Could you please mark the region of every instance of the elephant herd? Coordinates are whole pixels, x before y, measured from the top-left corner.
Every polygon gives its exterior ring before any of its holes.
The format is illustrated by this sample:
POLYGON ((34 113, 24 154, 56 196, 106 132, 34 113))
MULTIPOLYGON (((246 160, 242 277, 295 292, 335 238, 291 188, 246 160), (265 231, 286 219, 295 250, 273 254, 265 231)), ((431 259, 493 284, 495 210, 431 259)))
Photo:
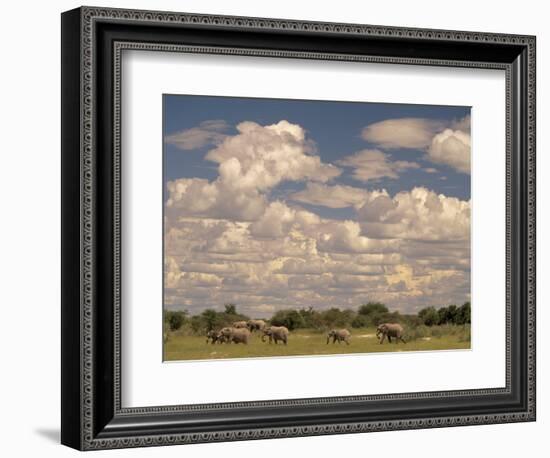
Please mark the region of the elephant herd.
POLYGON ((206 338, 206 343, 233 343, 237 344, 239 343, 248 344, 253 332, 257 331, 261 332, 261 339, 264 343, 268 337, 270 345, 273 341, 276 345, 280 342, 286 345, 288 341, 289 330, 284 326, 269 326, 262 320, 250 320, 246 321, 239 321, 235 322, 229 327, 225 327, 217 331, 212 330, 207 333, 206 338))
MULTIPOLYGON (((214 343, 224 344, 222 343, 248 344, 253 332, 260 331, 262 343, 268 338, 269 344, 273 343, 277 344, 281 341, 285 346, 288 343, 289 331, 287 327, 283 326, 271 326, 262 320, 235 321, 231 326, 225 327, 217 331, 211 329, 206 335, 206 343, 216 344, 214 343)), ((381 345, 387 337, 388 342, 391 343, 393 338, 397 344, 399 340, 406 343, 403 337, 404 329, 399 323, 382 323, 377 328, 376 335, 381 345)), ((328 332, 326 342, 328 345, 331 339, 333 344, 337 342, 342 343, 350 344, 351 333, 346 329, 333 329, 328 332)))

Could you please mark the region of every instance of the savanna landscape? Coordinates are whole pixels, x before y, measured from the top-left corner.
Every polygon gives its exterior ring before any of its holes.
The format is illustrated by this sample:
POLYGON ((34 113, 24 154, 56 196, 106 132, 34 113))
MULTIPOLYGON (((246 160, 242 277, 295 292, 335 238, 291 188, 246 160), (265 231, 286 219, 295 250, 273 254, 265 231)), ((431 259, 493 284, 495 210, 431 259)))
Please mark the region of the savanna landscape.
POLYGON ((463 349, 470 348, 471 149, 470 106, 455 106, 164 94, 163 99, 163 259, 164 361, 223 359, 227 358, 463 349))
POLYGON ((432 307, 421 310, 417 315, 407 315, 389 311, 385 305, 380 303, 369 303, 361 306, 356 310, 335 308, 320 312, 310 309, 280 311, 268 320, 251 320, 265 322, 265 326, 285 327, 289 330, 287 344, 270 342, 268 337, 262 339, 263 333, 260 329, 251 330, 247 343, 214 342, 206 337, 210 331, 218 331, 235 323, 251 321, 249 317, 238 313, 236 305, 227 304, 222 313, 209 309, 198 315, 190 316, 185 312, 169 311, 165 313, 164 330, 164 361, 281 356, 317 355, 406 351, 420 351, 462 349, 470 348, 471 303, 465 303, 461 306, 452 305, 437 309, 432 307), (404 342, 393 339, 391 343, 386 339, 382 344, 376 330, 379 325, 386 322, 402 324, 404 342), (349 345, 326 336, 332 330, 348 329, 350 334, 349 345))

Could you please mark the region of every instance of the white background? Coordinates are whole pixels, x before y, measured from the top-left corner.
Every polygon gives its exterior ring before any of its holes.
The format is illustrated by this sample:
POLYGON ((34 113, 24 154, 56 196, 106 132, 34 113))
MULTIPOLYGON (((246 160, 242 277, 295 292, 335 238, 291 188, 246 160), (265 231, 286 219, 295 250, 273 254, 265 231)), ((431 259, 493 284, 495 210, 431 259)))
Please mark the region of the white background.
MULTIPOLYGON (((2 219, 0 243, 0 304, 3 308, 0 337, 2 368, 0 403, 1 453, 7 456, 69 456, 77 453, 58 445, 59 427, 60 242, 59 238, 60 198, 59 120, 60 116, 60 12, 80 5, 72 1, 45 2, 29 1, 23 5, 13 2, 3 5, 1 89, 0 208, 2 219)), ((97 0, 98 5, 211 13, 368 23, 390 25, 533 34, 538 35, 538 177, 538 275, 539 281, 538 306, 538 387, 538 422, 534 423, 289 439, 103 452, 109 456, 169 456, 208 457, 222 454, 226 457, 314 455, 318 457, 357 454, 368 456, 449 457, 476 456, 490 448, 492 455, 501 457, 524 456, 539 450, 547 454, 547 435, 550 425, 550 399, 548 395, 550 340, 542 331, 550 322, 547 305, 550 300, 550 287, 545 279, 550 275, 549 245, 550 217, 543 209, 548 208, 549 180, 542 179, 550 173, 549 137, 543 127, 550 122, 550 96, 545 81, 550 79, 548 46, 550 41, 543 1, 497 1, 483 2, 466 0, 443 7, 440 1, 357 2, 352 0, 303 2, 281 0, 277 2, 193 0, 185 1, 120 0, 113 2, 97 0)))
POLYGON ((338 62, 304 61, 281 59, 131 51, 123 57, 122 158, 123 167, 122 188, 122 251, 123 255, 122 302, 122 405, 126 407, 295 398, 504 387, 505 383, 505 85, 503 71, 338 62), (228 361, 195 361, 161 363, 162 343, 159 335, 162 305, 162 119, 162 94, 187 93, 197 94, 339 100, 472 106, 472 267, 472 296, 474 301, 473 316, 472 350, 316 357, 244 359, 228 361), (338 374, 339 383, 327 383, 326 373, 338 374), (282 374, 286 376, 263 377, 258 384, 258 373, 282 374), (218 375, 222 371, 226 382, 220 386, 218 375), (487 176, 491 176, 491 187, 486 186, 487 176), (187 389, 180 389, 183 380, 187 389))

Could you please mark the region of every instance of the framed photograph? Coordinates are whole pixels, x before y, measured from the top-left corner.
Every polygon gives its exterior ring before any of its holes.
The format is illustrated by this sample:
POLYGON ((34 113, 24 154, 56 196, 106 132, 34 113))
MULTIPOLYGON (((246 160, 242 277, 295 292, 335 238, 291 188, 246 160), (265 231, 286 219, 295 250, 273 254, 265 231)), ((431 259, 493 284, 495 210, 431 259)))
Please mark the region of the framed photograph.
POLYGON ((535 37, 527 36, 83 7, 62 14, 62 444, 83 450, 528 421, 535 421, 535 37))

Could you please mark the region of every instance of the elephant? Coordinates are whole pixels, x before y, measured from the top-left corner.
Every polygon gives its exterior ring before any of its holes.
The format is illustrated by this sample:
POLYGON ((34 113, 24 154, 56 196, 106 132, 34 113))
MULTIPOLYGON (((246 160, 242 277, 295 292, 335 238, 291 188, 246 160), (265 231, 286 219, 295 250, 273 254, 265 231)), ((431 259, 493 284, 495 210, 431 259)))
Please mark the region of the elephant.
POLYGON ((257 330, 259 331, 263 331, 266 326, 266 324, 264 320, 249 320, 248 319, 247 324, 248 329, 252 332, 257 330))
POLYGON ((235 328, 247 328, 247 321, 235 321, 237 322, 233 322, 232 327, 235 328))
POLYGON ((250 336, 250 332, 247 328, 224 327, 220 332, 224 340, 228 343, 232 342, 236 344, 240 343, 247 344, 249 340, 250 336))
POLYGON ((338 342, 339 343, 344 342, 348 345, 350 344, 349 340, 351 336, 351 333, 346 329, 342 329, 338 330, 331 330, 327 335, 327 345, 332 337, 333 341, 333 345, 337 340, 338 342))
POLYGON ((230 341, 220 330, 217 335, 217 343, 221 344, 226 343, 230 343, 230 341))
POLYGON ((211 330, 207 332, 206 337, 206 343, 208 344, 210 340, 212 344, 215 344, 219 339, 219 332, 217 331, 211 330))
POLYGON ((377 328, 376 335, 380 340, 380 344, 382 344, 386 336, 388 338, 388 342, 391 343, 392 341, 392 337, 395 338, 396 345, 400 339, 403 343, 407 343, 406 342, 403 337, 403 328, 400 324, 396 323, 381 323, 377 328), (380 334, 382 337, 380 338, 380 334))
POLYGON ((277 344, 280 340, 287 346, 289 331, 285 326, 270 326, 263 329, 262 342, 265 342, 265 338, 269 336, 269 343, 271 344, 273 340, 277 344))
POLYGON ((220 344, 228 341, 226 339, 225 336, 220 332, 222 331, 216 331, 212 330, 207 332, 206 337, 206 342, 207 344, 210 340, 212 344, 218 343, 220 344))

